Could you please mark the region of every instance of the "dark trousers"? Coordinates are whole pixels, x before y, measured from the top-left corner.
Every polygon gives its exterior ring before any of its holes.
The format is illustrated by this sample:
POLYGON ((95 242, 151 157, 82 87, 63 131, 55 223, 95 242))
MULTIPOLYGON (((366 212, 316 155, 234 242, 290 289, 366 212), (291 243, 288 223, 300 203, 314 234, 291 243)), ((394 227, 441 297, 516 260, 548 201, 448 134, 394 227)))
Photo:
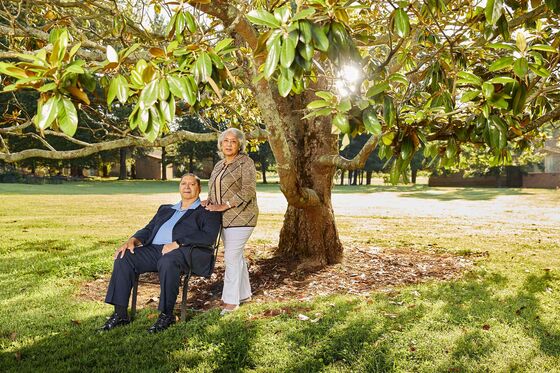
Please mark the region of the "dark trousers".
POLYGON ((123 258, 117 258, 114 262, 114 266, 106 297, 104 302, 114 305, 128 307, 129 300, 135 277, 137 274, 158 271, 160 280, 160 299, 158 309, 165 314, 171 314, 173 310, 179 291, 180 274, 188 269, 188 265, 186 259, 186 248, 178 248, 164 255, 161 254, 163 245, 149 245, 136 248, 133 255, 127 250, 123 258))

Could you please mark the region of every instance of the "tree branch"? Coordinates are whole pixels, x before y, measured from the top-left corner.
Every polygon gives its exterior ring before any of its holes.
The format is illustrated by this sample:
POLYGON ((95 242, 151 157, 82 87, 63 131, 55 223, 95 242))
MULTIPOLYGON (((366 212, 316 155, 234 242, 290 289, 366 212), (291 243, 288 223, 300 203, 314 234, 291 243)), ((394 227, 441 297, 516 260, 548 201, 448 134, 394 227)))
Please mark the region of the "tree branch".
POLYGON ((346 170, 351 170, 360 169, 364 167, 366 162, 372 151, 376 148, 381 135, 376 136, 372 135, 364 145, 357 155, 351 160, 344 157, 340 155, 325 155, 320 157, 316 163, 319 165, 328 166, 335 166, 338 168, 346 170))
POLYGON ((196 133, 188 131, 179 131, 165 137, 158 139, 153 142, 148 141, 147 139, 130 137, 101 143, 93 144, 87 147, 79 149, 66 151, 58 151, 39 149, 30 149, 11 154, 0 152, 0 160, 10 163, 19 161, 30 158, 37 157, 51 159, 71 159, 88 156, 103 151, 110 150, 133 146, 148 147, 164 147, 182 141, 195 141, 199 142, 217 140, 217 134, 213 133, 196 133))

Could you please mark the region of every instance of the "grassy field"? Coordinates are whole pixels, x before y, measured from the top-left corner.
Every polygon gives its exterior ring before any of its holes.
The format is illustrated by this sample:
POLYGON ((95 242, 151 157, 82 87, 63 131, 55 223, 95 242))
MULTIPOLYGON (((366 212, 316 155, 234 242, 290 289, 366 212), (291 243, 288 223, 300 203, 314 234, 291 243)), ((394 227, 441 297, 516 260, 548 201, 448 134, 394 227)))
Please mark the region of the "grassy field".
MULTIPOLYGON (((243 306, 238 312, 221 318, 216 310, 201 313, 163 333, 151 336, 145 331, 153 322, 154 310, 144 309, 132 325, 103 334, 95 332, 112 309, 101 301, 88 301, 79 296, 84 284, 110 273, 114 248, 150 218, 159 204, 176 202, 176 182, 99 182, 56 185, 30 185, 0 184, 0 372, 55 371, 182 371, 339 372, 343 371, 394 372, 529 372, 560 371, 560 192, 551 190, 428 188, 424 186, 397 187, 381 186, 335 187, 333 202, 341 237, 347 244, 379 247, 387 251, 404 248, 462 255, 476 262, 474 268, 456 282, 432 282, 399 288, 383 289, 365 298, 341 294, 318 298, 310 302, 256 303, 243 306), (298 314, 306 314, 317 322, 299 320, 298 314)), ((260 221, 250 243, 275 246, 286 203, 276 185, 259 186, 260 221)))

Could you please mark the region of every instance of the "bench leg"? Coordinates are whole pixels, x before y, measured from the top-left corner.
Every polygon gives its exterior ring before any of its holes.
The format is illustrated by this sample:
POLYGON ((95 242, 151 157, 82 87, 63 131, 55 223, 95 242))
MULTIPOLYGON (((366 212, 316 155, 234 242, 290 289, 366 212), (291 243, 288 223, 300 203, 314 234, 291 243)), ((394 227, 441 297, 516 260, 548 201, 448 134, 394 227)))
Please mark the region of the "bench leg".
POLYGON ((136 275, 135 278, 133 286, 132 298, 131 313, 130 317, 132 321, 135 318, 136 314, 137 297, 138 289, 139 275, 136 275))
POLYGON ((190 278, 190 273, 184 275, 183 280, 182 303, 181 301, 181 321, 186 321, 186 311, 188 292, 188 286, 190 278))

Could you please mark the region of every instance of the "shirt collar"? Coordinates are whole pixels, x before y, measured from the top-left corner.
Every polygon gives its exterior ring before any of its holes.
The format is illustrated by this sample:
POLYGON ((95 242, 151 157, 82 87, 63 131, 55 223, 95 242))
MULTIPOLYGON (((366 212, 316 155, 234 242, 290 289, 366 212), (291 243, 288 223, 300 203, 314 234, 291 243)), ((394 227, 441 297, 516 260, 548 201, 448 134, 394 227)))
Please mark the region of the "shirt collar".
POLYGON ((182 202, 180 201, 171 207, 174 209, 178 211, 194 210, 195 209, 201 204, 200 198, 198 198, 186 209, 181 209, 181 206, 182 202))

